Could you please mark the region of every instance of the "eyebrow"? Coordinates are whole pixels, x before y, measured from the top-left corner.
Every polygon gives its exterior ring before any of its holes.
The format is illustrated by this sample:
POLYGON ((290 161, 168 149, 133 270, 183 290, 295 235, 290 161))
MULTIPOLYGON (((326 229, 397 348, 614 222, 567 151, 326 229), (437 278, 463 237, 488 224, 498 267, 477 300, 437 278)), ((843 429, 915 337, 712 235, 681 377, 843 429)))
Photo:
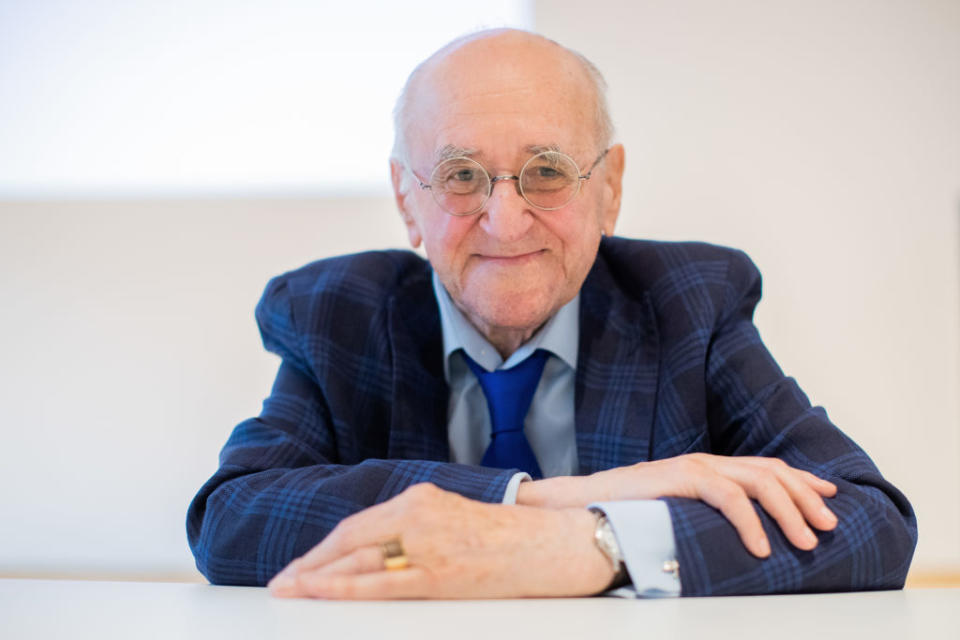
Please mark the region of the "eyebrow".
POLYGON ((528 145, 523 149, 533 155, 549 151, 563 153, 559 145, 552 143, 547 145, 528 145))
MULTIPOLYGON (((446 144, 437 151, 436 156, 436 162, 439 163, 452 158, 461 157, 472 158, 483 154, 477 150, 472 148, 468 148, 450 144, 446 144)), ((526 145, 523 149, 532 155, 534 155, 548 151, 558 152, 562 152, 560 146, 554 143, 544 145, 526 145)))
POLYGON ((457 157, 466 157, 471 158, 476 155, 478 155, 478 151, 474 149, 456 146, 457 145, 447 144, 440 148, 436 154, 436 161, 437 163, 457 157))

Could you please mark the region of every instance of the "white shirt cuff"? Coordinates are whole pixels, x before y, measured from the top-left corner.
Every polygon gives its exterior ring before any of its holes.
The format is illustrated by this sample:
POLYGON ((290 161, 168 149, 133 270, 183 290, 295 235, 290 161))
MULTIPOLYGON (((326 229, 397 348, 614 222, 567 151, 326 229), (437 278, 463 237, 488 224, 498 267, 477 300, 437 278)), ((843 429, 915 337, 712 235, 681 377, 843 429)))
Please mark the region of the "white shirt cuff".
POLYGON ((607 517, 621 550, 632 585, 609 591, 607 595, 626 597, 654 597, 677 596, 681 591, 672 523, 666 503, 658 500, 631 500, 593 503, 588 507, 601 510, 607 517))
POLYGON ((512 477, 507 486, 501 503, 507 505, 515 505, 520 483, 527 480, 532 480, 532 478, 527 472, 518 472, 512 477))

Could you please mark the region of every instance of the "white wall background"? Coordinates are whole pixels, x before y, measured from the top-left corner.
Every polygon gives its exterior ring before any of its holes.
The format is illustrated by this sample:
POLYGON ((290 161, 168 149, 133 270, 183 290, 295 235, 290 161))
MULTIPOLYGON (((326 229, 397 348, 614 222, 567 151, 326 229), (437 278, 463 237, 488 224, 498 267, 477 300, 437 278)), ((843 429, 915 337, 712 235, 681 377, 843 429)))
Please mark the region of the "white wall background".
MULTIPOLYGON (((751 254, 765 275, 766 295, 757 315, 761 331, 779 361, 910 497, 919 513, 921 533, 915 568, 960 567, 960 48, 960 3, 943 0, 694 0, 565 2, 542 0, 533 9, 537 29, 586 54, 607 74, 619 136, 627 148, 628 169, 619 234, 642 237, 705 240, 742 247, 751 254)), ((246 169, 215 185, 74 184, 72 189, 38 181, 18 190, 3 181, 22 163, 10 150, 26 133, 12 130, 9 112, 0 120, 0 186, 9 185, 0 206, 0 412, 4 464, 0 466, 0 574, 195 577, 182 526, 187 502, 216 466, 216 453, 235 423, 258 412, 278 362, 260 349, 252 308, 269 276, 319 257, 348 251, 404 245, 401 226, 382 187, 351 186, 354 196, 329 196, 299 160, 287 171, 246 169)), ((31 75, 0 57, 0 105, 10 105, 11 78, 29 87, 31 75)), ((360 117, 341 122, 348 139, 363 137, 368 124, 360 117)), ((96 140, 119 146, 128 129, 112 130, 107 120, 96 140)), ((192 128, 171 144, 190 151, 202 135, 192 128)), ((70 96, 95 103, 98 93, 118 90, 102 84, 70 96)), ((374 164, 386 182, 387 141, 374 164)), ((424 43, 428 51, 458 33, 445 32, 424 43)), ((133 14, 121 29, 132 29, 151 16, 133 14)), ((323 86, 326 68, 314 65, 311 80, 323 86)), ((337 137, 323 151, 336 156, 344 142, 337 137)), ((210 53, 203 65, 230 64, 210 53)), ((312 136, 309 117, 296 125, 312 136)), ((322 104, 310 115, 323 122, 322 104)))
POLYGON ((745 249, 764 274, 765 296, 756 317, 763 337, 786 372, 795 376, 813 401, 826 407, 833 420, 867 450, 887 477, 904 490, 917 510, 921 535, 914 567, 960 566, 960 121, 960 3, 955 0, 650 0, 632 3, 608 1, 591 4, 591 9, 612 18, 585 30, 575 18, 584 6, 576 2, 538 3, 537 29, 586 54, 607 74, 615 120, 627 149, 627 183, 618 234, 667 239, 703 239, 745 249))
POLYGON ((1 0, 0 9, 0 141, 0 195, 18 198, 185 194, 214 196, 382 191, 382 166, 377 161, 392 138, 391 106, 412 66, 454 36, 481 26, 530 25, 532 4, 526 0, 486 0, 482 16, 463 12, 455 3, 418 0, 399 2, 348 2, 293 0, 1 0))

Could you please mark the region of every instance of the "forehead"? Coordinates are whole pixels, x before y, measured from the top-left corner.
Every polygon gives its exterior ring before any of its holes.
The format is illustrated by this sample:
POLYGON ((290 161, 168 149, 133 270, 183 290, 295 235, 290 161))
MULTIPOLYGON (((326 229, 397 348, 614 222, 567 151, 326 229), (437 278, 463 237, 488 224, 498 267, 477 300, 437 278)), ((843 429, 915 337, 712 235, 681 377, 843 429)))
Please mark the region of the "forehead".
POLYGON ((470 43, 428 62, 415 85, 409 109, 407 136, 411 156, 421 161, 435 158, 449 148, 471 149, 473 155, 499 161, 509 162, 535 148, 555 147, 570 153, 585 151, 595 145, 596 129, 594 88, 581 64, 568 52, 553 43, 536 39, 510 37, 485 39, 470 43))

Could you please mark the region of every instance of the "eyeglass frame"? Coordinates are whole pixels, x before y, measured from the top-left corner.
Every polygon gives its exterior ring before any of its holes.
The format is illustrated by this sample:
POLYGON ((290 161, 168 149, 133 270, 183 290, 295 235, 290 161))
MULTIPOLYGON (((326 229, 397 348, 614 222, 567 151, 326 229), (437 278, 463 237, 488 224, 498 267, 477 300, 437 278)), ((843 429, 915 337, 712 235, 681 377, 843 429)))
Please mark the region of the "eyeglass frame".
POLYGON ((417 179, 421 190, 430 190, 437 205, 448 214, 458 217, 464 217, 474 215, 482 210, 491 196, 496 183, 511 180, 516 180, 516 190, 523 200, 536 209, 546 211, 554 211, 562 208, 574 200, 579 193, 584 180, 590 179, 594 170, 607 155, 612 147, 608 147, 600 153, 586 174, 580 174, 580 168, 572 157, 560 151, 552 150, 545 150, 531 156, 523 165, 518 175, 511 175, 507 174, 492 176, 482 164, 475 160, 466 156, 457 156, 445 159, 437 164, 431 172, 431 178, 440 166, 447 162, 454 160, 468 160, 478 165, 487 177, 489 185, 486 194, 478 207, 471 211, 464 213, 454 213, 446 209, 438 200, 431 184, 425 183, 410 166, 406 165, 411 174, 417 179), (555 153, 567 158, 577 170, 577 184, 576 189, 567 201, 557 207, 542 207, 531 202, 524 193, 520 181, 520 176, 529 164, 536 158, 547 153, 555 153))

